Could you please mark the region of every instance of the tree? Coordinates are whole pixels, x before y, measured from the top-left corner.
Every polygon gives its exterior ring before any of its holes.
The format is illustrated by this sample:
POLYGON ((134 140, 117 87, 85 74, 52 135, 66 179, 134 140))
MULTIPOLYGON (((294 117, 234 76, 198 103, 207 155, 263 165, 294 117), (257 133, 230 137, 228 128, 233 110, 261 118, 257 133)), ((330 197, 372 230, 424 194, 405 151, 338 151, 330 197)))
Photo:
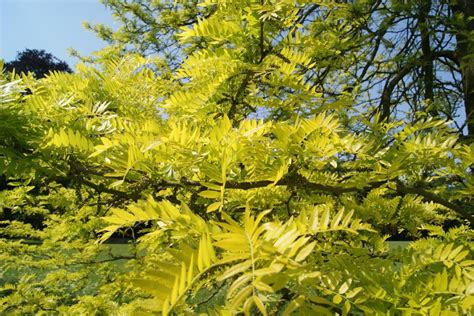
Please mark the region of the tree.
MULTIPOLYGON (((306 48, 309 57, 314 64, 305 70, 306 81, 326 97, 340 96, 344 92, 357 92, 349 94, 361 108, 370 108, 369 116, 379 112, 382 120, 395 116, 417 121, 417 112, 424 110, 434 117, 440 116, 453 121, 461 135, 467 129, 467 138, 472 138, 473 123, 470 118, 473 114, 472 104, 471 70, 473 49, 472 40, 472 6, 469 1, 434 1, 428 0, 406 1, 354 1, 339 13, 318 2, 300 5, 295 12, 295 22, 300 24, 307 38, 320 38, 313 46, 313 50, 306 48), (330 48, 325 47, 327 39, 322 39, 321 34, 336 36, 345 40, 330 48), (334 82, 333 78, 339 78, 340 84, 334 82), (328 18, 321 25, 322 17, 328 18)), ((178 50, 199 48, 202 43, 184 47, 175 35, 181 29, 205 17, 212 17, 216 6, 196 6, 190 3, 179 4, 163 3, 147 0, 137 2, 110 0, 102 1, 123 24, 116 32, 104 25, 85 25, 116 47, 147 55, 154 54, 165 57, 174 68, 184 60, 178 50)), ((269 19, 264 28, 268 32, 273 43, 264 42, 268 55, 294 26, 278 26, 276 32, 270 32, 271 25, 275 25, 274 19, 269 19)), ((248 42, 258 47, 258 35, 254 34, 248 42)), ((332 1, 340 6, 351 1, 332 1)))
POLYGON ((34 74, 35 77, 39 79, 44 77, 51 71, 61 71, 71 73, 72 71, 66 62, 60 60, 44 50, 30 49, 26 49, 23 51, 18 53, 16 59, 12 61, 5 63, 5 70, 10 71, 15 71, 18 73, 26 73, 30 72, 34 74))
POLYGON ((474 66, 473 54, 474 50, 473 37, 472 35, 474 31, 474 8, 472 1, 466 0, 453 2, 451 4, 451 8, 455 15, 455 19, 454 26, 457 27, 456 38, 457 42, 455 56, 460 67, 462 78, 462 83, 466 112, 468 133, 471 138, 474 134, 474 66))
MULTIPOLYGON (((12 186, 0 194, 3 214, 16 214, 16 218, 2 216, 2 270, 9 273, 0 291, 2 311, 26 313, 105 314, 121 313, 178 314, 352 314, 470 314, 473 310, 472 292, 473 252, 472 239, 474 176, 469 169, 474 163, 474 145, 460 139, 459 131, 439 113, 443 107, 417 106, 419 95, 436 98, 439 90, 429 88, 438 63, 415 52, 423 43, 407 41, 417 66, 400 72, 406 62, 386 47, 384 60, 370 44, 375 38, 388 47, 383 33, 395 28, 400 13, 422 22, 415 26, 426 42, 427 7, 366 1, 352 2, 272 1, 225 1, 164 5, 148 2, 107 1, 121 9, 130 6, 147 25, 175 17, 166 39, 180 51, 174 60, 162 52, 161 42, 155 45, 158 56, 145 56, 141 50, 131 53, 117 46, 106 48, 92 65, 78 64, 77 74, 55 73, 40 81, 27 77, 2 77, 1 114, 22 121, 22 131, 13 129, 13 121, 3 124, 15 132, 9 141, 0 142, 0 170, 12 186), (121 233, 132 237, 130 254, 118 256, 108 250, 106 240, 121 233), (386 240, 397 233, 415 239, 406 249, 390 250, 386 240), (389 87, 400 100, 390 97, 390 115, 385 115, 381 97, 389 87), (383 89, 374 102, 371 95, 381 75, 383 89), (42 227, 29 224, 31 216, 42 216, 42 227), (157 14, 152 21, 138 11, 143 8, 157 14), (456 227, 444 231, 442 224, 447 220, 457 222, 456 227), (409 106, 403 118, 391 109, 409 106), (23 239, 37 239, 41 245, 26 245, 23 239), (34 93, 27 96, 20 92, 27 87, 34 93), (127 261, 125 269, 112 263, 127 261), (382 31, 372 32, 367 26, 380 27, 382 31)), ((140 27, 127 20, 120 34, 129 28, 140 33, 140 27)), ((131 43, 141 43, 139 35, 131 43)))

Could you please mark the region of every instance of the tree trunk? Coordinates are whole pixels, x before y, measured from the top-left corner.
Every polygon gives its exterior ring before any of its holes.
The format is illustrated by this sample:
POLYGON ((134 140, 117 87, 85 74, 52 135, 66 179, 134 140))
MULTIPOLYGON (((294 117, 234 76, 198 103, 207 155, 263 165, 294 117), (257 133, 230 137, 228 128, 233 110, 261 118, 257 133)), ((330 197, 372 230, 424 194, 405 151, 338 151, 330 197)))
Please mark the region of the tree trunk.
MULTIPOLYGON (((432 5, 431 0, 424 0, 420 6, 418 20, 419 18, 419 24, 421 39, 421 47, 423 55, 423 61, 422 68, 423 74, 424 96, 425 101, 427 105, 431 104, 434 100, 434 72, 433 59, 431 47, 430 43, 429 24, 428 18, 430 10, 432 5)), ((438 112, 434 109, 432 109, 428 112, 433 116, 436 116, 438 112)))
POLYGON ((462 25, 455 24, 455 32, 457 44, 456 49, 456 56, 459 62, 462 78, 464 98, 466 120, 469 139, 474 140, 474 45, 473 40, 469 38, 469 33, 474 31, 474 0, 457 0, 451 7, 454 14, 462 16, 462 25))

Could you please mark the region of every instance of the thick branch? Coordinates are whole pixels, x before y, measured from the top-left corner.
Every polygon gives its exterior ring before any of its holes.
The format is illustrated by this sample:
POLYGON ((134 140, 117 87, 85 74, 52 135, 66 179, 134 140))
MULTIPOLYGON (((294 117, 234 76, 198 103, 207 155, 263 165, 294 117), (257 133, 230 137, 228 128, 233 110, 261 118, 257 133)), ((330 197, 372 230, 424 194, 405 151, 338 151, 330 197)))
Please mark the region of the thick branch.
POLYGON ((463 218, 468 220, 472 226, 474 223, 474 217, 472 213, 464 208, 449 201, 444 199, 437 195, 421 188, 413 187, 407 187, 402 184, 398 183, 397 186, 397 192, 404 194, 414 194, 418 195, 422 197, 426 200, 432 202, 442 205, 450 209, 455 212, 463 218))
MULTIPOLYGON (((368 190, 366 189, 374 189, 388 183, 391 180, 383 181, 378 181, 369 183, 364 187, 340 187, 311 182, 302 176, 300 175, 284 178, 277 182, 276 185, 281 185, 294 186, 311 190, 320 191, 336 195, 353 192, 363 192, 368 190)), ((449 201, 435 194, 421 188, 404 186, 403 184, 397 183, 397 193, 404 195, 409 193, 418 195, 429 201, 445 206, 453 211, 463 218, 468 220, 472 224, 474 224, 474 217, 472 213, 464 208, 449 201)), ((246 182, 226 183, 226 188, 233 189, 249 189, 263 187, 267 186, 273 183, 272 181, 260 181, 256 182, 246 182)))
MULTIPOLYGON (((305 190, 325 192, 329 194, 338 195, 346 193, 363 193, 389 183, 394 180, 376 181, 370 182, 363 186, 344 187, 312 182, 299 174, 290 174, 275 183, 276 186, 280 186, 297 187, 305 190)), ((463 218, 474 224, 474 218, 472 210, 466 209, 463 207, 453 203, 442 197, 433 193, 417 187, 408 187, 397 181, 397 185, 396 189, 397 193, 402 195, 409 194, 414 194, 423 197, 424 200, 436 203, 446 207, 453 211, 463 218)), ((252 182, 238 182, 232 181, 226 182, 225 188, 229 189, 240 189, 245 190, 266 187, 274 183, 270 180, 263 180, 252 182)), ((206 187, 197 182, 184 179, 179 183, 163 181, 156 183, 151 183, 151 187, 162 189, 168 187, 184 187, 188 186, 195 187, 196 191, 208 190, 206 187)), ((99 191, 115 195, 124 198, 139 198, 134 194, 129 194, 125 192, 107 188, 101 185, 97 185, 87 180, 83 179, 82 183, 99 191)))
MULTIPOLYGON (((425 61, 427 63, 426 56, 421 56, 421 57, 414 59, 403 67, 398 70, 391 79, 389 79, 385 85, 381 98, 379 107, 381 110, 381 114, 380 121, 386 121, 390 116, 392 102, 391 98, 394 90, 400 81, 407 75, 415 68, 421 66, 425 61)), ((457 64, 457 60, 456 53, 452 51, 448 50, 443 50, 441 51, 432 51, 428 57, 431 61, 436 58, 440 58, 444 57, 449 59, 457 64)), ((431 89, 429 84, 427 88, 431 89)))
POLYGON ((418 65, 417 60, 408 63, 397 72, 394 77, 387 81, 382 94, 380 104, 381 111, 381 115, 380 120, 385 121, 389 119, 390 115, 391 102, 391 98, 393 91, 396 87, 399 82, 408 74, 412 71, 412 69, 418 65))
MULTIPOLYGON (((423 72, 424 94, 425 101, 430 100, 428 101, 433 102, 434 96, 434 67, 433 62, 432 51, 430 43, 430 34, 428 28, 429 21, 428 20, 429 13, 431 9, 431 0, 424 0, 420 6, 419 19, 419 25, 421 36, 421 47, 423 55, 423 61, 422 68, 423 72)), ((429 111, 433 116, 437 116, 437 112, 434 110, 429 111)))
POLYGON ((99 185, 85 179, 81 179, 81 183, 96 190, 97 192, 106 193, 107 193, 124 198, 131 198, 131 194, 121 191, 109 188, 103 185, 99 185))
POLYGON ((474 54, 474 46, 469 36, 474 30, 474 6, 472 0, 460 0, 456 1, 452 1, 450 6, 454 14, 462 18, 463 23, 459 25, 455 25, 456 45, 456 56, 459 61, 463 87, 465 112, 468 133, 469 137, 474 135, 474 54))

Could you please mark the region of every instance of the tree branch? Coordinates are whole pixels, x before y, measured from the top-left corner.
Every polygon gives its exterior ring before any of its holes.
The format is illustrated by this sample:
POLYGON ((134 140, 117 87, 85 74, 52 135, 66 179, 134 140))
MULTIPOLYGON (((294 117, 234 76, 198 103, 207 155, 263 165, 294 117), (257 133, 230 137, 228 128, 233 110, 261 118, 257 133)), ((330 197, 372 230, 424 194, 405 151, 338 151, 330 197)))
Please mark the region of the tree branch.
POLYGON ((455 212, 463 218, 469 221, 472 226, 474 223, 474 218, 472 210, 470 211, 465 210, 464 208, 449 201, 444 199, 441 197, 431 192, 425 190, 421 188, 413 187, 407 187, 400 183, 397 183, 397 191, 403 194, 414 194, 418 195, 422 197, 426 200, 432 202, 442 205, 450 209, 455 212))

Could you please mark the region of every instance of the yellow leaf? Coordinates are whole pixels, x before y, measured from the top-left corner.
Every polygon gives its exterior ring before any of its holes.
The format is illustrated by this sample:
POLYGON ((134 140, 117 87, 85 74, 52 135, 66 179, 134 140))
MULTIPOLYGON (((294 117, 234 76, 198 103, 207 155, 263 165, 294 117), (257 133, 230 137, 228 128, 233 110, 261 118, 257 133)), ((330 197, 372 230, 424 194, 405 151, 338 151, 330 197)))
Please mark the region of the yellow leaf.
POLYGON ((204 234, 200 241, 199 246, 199 256, 202 257, 204 267, 207 267, 211 265, 211 260, 210 255, 208 251, 209 249, 207 243, 207 239, 204 234))
POLYGON ((444 268, 440 276, 440 281, 438 291, 446 291, 448 286, 448 279, 447 270, 445 269, 444 268))
POLYGON ((343 315, 344 316, 348 315, 351 309, 351 303, 348 301, 347 300, 344 304, 342 313, 343 315))
POLYGON ((343 227, 347 227, 353 215, 354 211, 355 210, 352 210, 348 213, 347 213, 343 220, 341 224, 343 227))
POLYGON ((288 316, 290 315, 299 308, 304 301, 304 297, 301 296, 297 298, 292 300, 287 306, 284 311, 283 310, 282 316, 288 316))
POLYGON ((255 304, 259 310, 264 316, 268 315, 265 307, 263 303, 258 296, 254 295, 253 298, 253 302, 254 300, 255 304))
POLYGON ((110 230, 109 231, 103 234, 96 242, 96 244, 99 244, 105 241, 113 235, 113 233, 121 226, 115 225, 113 226, 109 226, 103 231, 108 230, 110 230))
POLYGON ((225 239, 227 240, 222 240, 214 243, 215 245, 216 246, 224 249, 228 251, 237 252, 249 252, 250 250, 249 244, 247 240, 245 239, 231 240, 233 239, 225 239))
POLYGON ((191 256, 189 266, 189 268, 187 272, 187 283, 190 284, 191 284, 193 277, 194 259, 194 252, 191 256))
POLYGON ((169 312, 169 299, 167 298, 164 302, 162 308, 162 314, 163 316, 167 316, 169 312))
POLYGON ((248 260, 233 266, 218 277, 218 280, 221 281, 229 278, 233 276, 249 270, 252 265, 252 261, 248 260))
POLYGON ((207 190, 200 192, 198 195, 203 197, 213 199, 217 199, 221 197, 221 192, 209 190, 207 190))
POLYGON ((207 182, 202 182, 201 184, 205 186, 210 189, 217 191, 220 191, 221 190, 221 186, 219 185, 207 182))
POLYGON ((187 271, 186 266, 184 262, 182 262, 181 265, 181 273, 179 276, 179 282, 178 295, 185 292, 186 287, 187 271))
POLYGON ((116 209, 113 211, 113 215, 114 215, 127 221, 136 221, 136 220, 135 216, 134 216, 128 212, 120 209, 116 209))
POLYGON ((170 299, 170 303, 173 304, 175 303, 178 297, 179 293, 179 278, 178 275, 175 279, 175 280, 171 293, 170 299))
MULTIPOLYGON (((139 207, 133 204, 128 206, 129 211, 135 216, 137 220, 144 221, 151 219, 150 216, 139 207)), ((153 219, 155 219, 154 217, 153 219)))
POLYGON ((323 212, 321 220, 320 230, 326 230, 328 227, 330 220, 330 211, 327 209, 326 208, 323 212))
POLYGON ((305 245, 309 239, 309 237, 305 237, 301 236, 291 245, 291 248, 289 252, 287 253, 288 257, 292 257, 299 251, 301 247, 305 245))
POLYGON ((270 293, 274 292, 273 288, 266 283, 257 280, 257 281, 254 282, 254 285, 257 290, 265 292, 270 292, 270 293))
POLYGON ((455 258, 460 252, 463 248, 463 246, 461 245, 459 246, 452 251, 451 252, 449 255, 447 259, 451 260, 455 258))
POLYGON ((295 240, 298 236, 299 238, 299 232, 295 229, 291 229, 293 230, 288 231, 275 242, 274 246, 277 247, 280 252, 284 252, 295 240))
POLYGON ((115 181, 108 186, 111 188, 112 188, 122 185, 124 182, 124 180, 119 180, 115 181))
POLYGON ((276 263, 272 263, 269 267, 258 269, 254 271, 254 275, 257 276, 262 276, 270 274, 274 274, 280 272, 284 266, 283 264, 276 263))
POLYGON ((339 294, 336 294, 333 298, 332 300, 334 304, 339 304, 341 303, 343 299, 342 298, 339 294))
POLYGON ((317 231, 319 228, 319 211, 316 207, 315 209, 311 215, 311 221, 310 219, 311 225, 310 231, 313 232, 317 231))
POLYGON ((249 274, 243 274, 236 279, 229 288, 228 292, 227 293, 228 296, 231 297, 233 296, 234 292, 241 288, 241 287, 249 282, 252 278, 253 277, 249 274))
POLYGON ((288 172, 288 166, 289 166, 287 162, 280 166, 280 167, 277 172, 273 182, 270 186, 272 186, 276 185, 279 180, 288 172))
POLYGON ((469 250, 465 250, 461 252, 455 257, 454 261, 459 262, 465 258, 469 253, 469 250))
POLYGON ((218 167, 206 162, 200 167, 200 169, 205 175, 211 179, 220 183, 222 183, 222 178, 221 171, 218 167))
POLYGON ((339 224, 343 216, 344 212, 344 208, 341 208, 341 209, 336 215, 333 219, 331 223, 331 228, 336 228, 339 224))
POLYGON ((350 283, 351 282, 347 281, 343 283, 339 289, 339 294, 343 294, 346 293, 349 288, 350 283))
POLYGON ((219 209, 221 205, 221 204, 220 200, 219 202, 215 202, 211 204, 207 207, 207 212, 211 212, 215 211, 219 209))
POLYGON ((107 222, 114 224, 118 224, 119 226, 117 227, 119 227, 127 223, 128 221, 113 215, 112 216, 108 216, 101 218, 107 222))
POLYGON ((253 292, 253 287, 250 285, 241 289, 234 297, 230 305, 230 309, 233 310, 239 309, 238 308, 243 301, 247 299, 249 295, 253 292))
POLYGON ((316 242, 314 241, 305 246, 298 254, 295 259, 296 263, 297 262, 303 261, 308 255, 310 255, 314 248, 316 244, 316 242))

